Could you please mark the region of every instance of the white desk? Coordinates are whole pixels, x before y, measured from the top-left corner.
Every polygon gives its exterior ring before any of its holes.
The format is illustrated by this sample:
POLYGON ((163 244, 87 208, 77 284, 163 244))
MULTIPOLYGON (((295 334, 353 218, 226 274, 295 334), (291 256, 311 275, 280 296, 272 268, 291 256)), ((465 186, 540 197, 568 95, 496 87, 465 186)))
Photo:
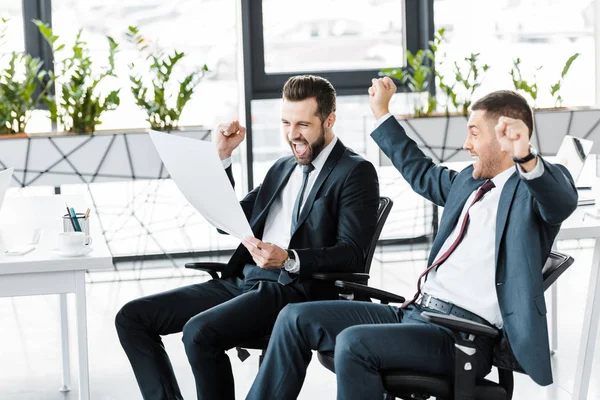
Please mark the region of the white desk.
MULTIPOLYGON (((595 213, 595 206, 585 206, 579 208, 564 222, 556 240, 591 238, 595 239, 593 258, 584 316, 583 325, 576 370, 572 400, 586 400, 587 396, 591 372, 600 313, 600 294, 597 290, 600 286, 600 220, 587 216, 583 219, 585 211, 595 213)), ((556 321, 556 292, 553 291, 552 319, 553 343, 555 343, 556 321)))
POLYGON ((86 270, 112 267, 112 257, 102 235, 100 234, 94 212, 91 213, 90 222, 93 252, 80 257, 59 257, 51 252, 56 246, 56 234, 62 231, 62 217, 65 213, 65 201, 77 210, 85 210, 87 206, 81 196, 39 196, 34 197, 7 197, 0 211, 0 297, 54 294, 60 294, 62 359, 63 384, 60 391, 70 391, 69 343, 66 293, 75 293, 78 346, 79 380, 79 397, 83 400, 89 399, 89 373, 87 343, 85 275, 86 270), (42 228, 41 237, 35 250, 23 256, 6 256, 3 251, 12 245, 27 244, 36 228, 42 228))

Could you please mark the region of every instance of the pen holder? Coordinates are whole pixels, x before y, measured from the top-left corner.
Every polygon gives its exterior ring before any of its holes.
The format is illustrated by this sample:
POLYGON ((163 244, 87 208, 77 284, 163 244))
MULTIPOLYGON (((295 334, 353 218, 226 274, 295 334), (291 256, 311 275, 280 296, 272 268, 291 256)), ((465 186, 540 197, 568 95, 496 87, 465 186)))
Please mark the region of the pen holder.
MULTIPOLYGON (((89 246, 92 242, 92 239, 89 234, 89 216, 86 220, 84 213, 76 213, 77 220, 82 231, 85 235, 85 244, 89 246)), ((71 216, 66 213, 63 217, 63 228, 64 232, 74 232, 75 230, 71 216)))

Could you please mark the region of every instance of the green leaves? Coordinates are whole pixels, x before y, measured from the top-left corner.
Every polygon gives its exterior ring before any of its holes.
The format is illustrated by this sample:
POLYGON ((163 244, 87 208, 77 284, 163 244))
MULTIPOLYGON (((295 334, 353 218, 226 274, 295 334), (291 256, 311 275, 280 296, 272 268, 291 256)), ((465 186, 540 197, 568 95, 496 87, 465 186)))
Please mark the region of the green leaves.
MULTIPOLYGON (((533 107, 537 107, 537 100, 539 92, 536 73, 533 74, 533 79, 528 81, 522 77, 521 68, 521 62, 520 58, 513 60, 513 67, 510 72, 515 90, 523 92, 530 96, 533 101, 533 107)), ((549 90, 554 102, 555 107, 561 107, 563 99, 560 92, 564 78, 570 69, 573 63, 580 55, 580 53, 576 53, 568 58, 561 72, 560 77, 556 83, 550 85, 549 90)), ((544 66, 539 66, 534 69, 537 71, 541 70, 544 66)))
MULTIPOLYGON (((6 54, 10 56, 5 68, 0 71, 0 133, 19 133, 24 132, 32 111, 36 109, 42 101, 42 97, 46 95, 52 84, 52 80, 42 68, 42 63, 39 59, 31 57, 29 54, 13 52, 6 54), (40 93, 36 94, 37 87, 40 87, 40 93)), ((0 38, 2 37, 7 19, 2 19, 0 26, 0 38)))
POLYGON ((562 70, 559 80, 554 84, 550 86, 550 95, 554 98, 555 102, 555 107, 559 107, 562 106, 562 102, 563 100, 560 94, 560 91, 562 87, 562 82, 564 78, 570 69, 572 64, 580 55, 580 53, 576 53, 567 59, 567 60, 562 70))
POLYGON ((184 76, 177 86, 174 82, 173 73, 175 68, 186 55, 182 52, 175 51, 170 55, 166 55, 159 47, 151 50, 137 27, 131 25, 126 33, 127 40, 136 46, 140 54, 144 55, 152 77, 150 83, 145 82, 137 71, 138 67, 134 62, 130 64, 130 72, 131 92, 134 97, 136 104, 146 112, 148 122, 153 130, 170 131, 178 129, 179 119, 184 108, 194 93, 196 87, 208 69, 206 65, 184 76), (174 91, 176 86, 178 90, 174 91))
POLYGON ((466 115, 470 106, 474 92, 481 86, 485 73, 489 70, 490 66, 486 64, 481 65, 479 58, 480 53, 472 53, 463 59, 466 65, 455 62, 451 77, 452 81, 442 74, 439 68, 435 68, 436 64, 440 65, 444 62, 443 57, 438 57, 444 40, 445 29, 441 28, 435 33, 434 38, 429 44, 429 49, 420 49, 414 54, 407 50, 407 65, 404 69, 398 68, 381 69, 380 75, 389 76, 406 85, 411 92, 429 92, 427 99, 422 101, 414 107, 414 115, 419 116, 426 116, 431 114, 438 105, 437 99, 431 94, 431 86, 436 80, 440 90, 446 98, 445 109, 448 115, 450 106, 466 115), (457 93, 460 89, 461 93, 457 93))
MULTIPOLYGON (((397 80, 406 85, 411 92, 418 93, 427 92, 432 76, 432 69, 428 64, 432 57, 432 51, 419 49, 414 55, 410 50, 406 50, 407 56, 407 65, 406 69, 394 68, 383 69, 378 73, 383 76, 388 76, 397 80)), ((423 115, 427 115, 431 113, 435 107, 435 102, 430 94, 426 104, 415 104, 414 109, 414 113, 419 116, 423 115)))
MULTIPOLYGON (((482 84, 485 72, 489 70, 489 65, 485 64, 481 66, 479 64, 479 59, 480 53, 471 53, 469 57, 465 57, 466 67, 464 71, 456 61, 454 64, 455 83, 462 85, 464 89, 464 95, 462 101, 463 102, 453 101, 457 110, 461 111, 463 115, 467 115, 474 93, 482 84)), ((456 100, 456 93, 451 94, 456 100)))
POLYGON ((105 78, 115 76, 115 57, 119 50, 119 44, 111 37, 107 36, 109 47, 109 52, 106 65, 101 68, 94 68, 87 44, 82 38, 82 32, 80 28, 71 48, 70 54, 64 55, 65 44, 56 45, 59 39, 48 25, 40 21, 34 21, 40 32, 52 48, 57 72, 56 80, 59 84, 60 93, 55 96, 45 96, 44 101, 49 106, 51 120, 59 123, 68 131, 78 133, 93 133, 101 122, 100 118, 104 112, 113 110, 120 104, 119 90, 113 90, 105 98, 96 89, 105 78))

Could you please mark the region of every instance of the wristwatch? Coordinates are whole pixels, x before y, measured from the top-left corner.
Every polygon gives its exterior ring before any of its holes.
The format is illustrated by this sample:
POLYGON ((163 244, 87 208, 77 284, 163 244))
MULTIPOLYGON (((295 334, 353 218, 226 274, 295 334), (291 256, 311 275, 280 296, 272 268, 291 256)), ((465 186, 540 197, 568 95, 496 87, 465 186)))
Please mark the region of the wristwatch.
POLYGON ((536 149, 530 144, 529 146, 530 152, 528 155, 522 158, 512 157, 513 162, 517 163, 518 164, 522 164, 527 162, 535 158, 538 154, 536 149))
POLYGON ((293 269, 296 265, 296 261, 294 252, 288 249, 287 251, 288 255, 288 257, 284 262, 282 268, 286 270, 287 271, 293 270, 293 269))

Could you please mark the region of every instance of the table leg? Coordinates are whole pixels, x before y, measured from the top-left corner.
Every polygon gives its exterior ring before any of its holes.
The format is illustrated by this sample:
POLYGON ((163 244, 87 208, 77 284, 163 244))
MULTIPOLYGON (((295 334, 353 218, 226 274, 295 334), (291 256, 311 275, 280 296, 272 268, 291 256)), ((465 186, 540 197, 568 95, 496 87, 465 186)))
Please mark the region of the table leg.
POLYGON ((71 390, 70 385, 70 364, 69 343, 68 320, 67 300, 66 293, 62 293, 60 296, 60 309, 61 331, 62 364, 62 386, 60 389, 61 392, 67 392, 71 390))
POLYGON ((89 385, 89 368, 88 359, 87 336, 86 298, 85 281, 85 271, 76 271, 76 291, 77 313, 78 356, 79 358, 79 395, 80 400, 89 400, 90 396, 89 385))
POLYGON ((588 391, 591 372, 599 319, 600 315, 600 294, 598 291, 600 280, 600 239, 596 239, 595 242, 589 284, 582 331, 576 370, 574 387, 572 399, 577 400, 585 400, 588 396, 588 391))

